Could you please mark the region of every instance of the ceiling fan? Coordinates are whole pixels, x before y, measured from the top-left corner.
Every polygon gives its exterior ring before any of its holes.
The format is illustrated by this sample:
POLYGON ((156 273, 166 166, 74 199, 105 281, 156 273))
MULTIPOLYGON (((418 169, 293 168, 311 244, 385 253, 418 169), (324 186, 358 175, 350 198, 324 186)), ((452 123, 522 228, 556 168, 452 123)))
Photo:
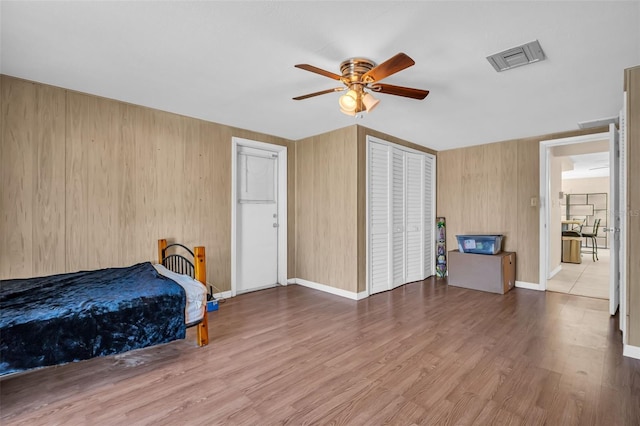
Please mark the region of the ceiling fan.
POLYGON ((298 64, 294 67, 322 75, 342 82, 343 86, 312 93, 292 98, 297 101, 329 93, 347 91, 339 100, 340 110, 345 114, 354 116, 363 111, 371 112, 378 104, 379 100, 373 97, 370 92, 382 93, 422 100, 428 95, 430 91, 380 83, 379 81, 389 76, 414 65, 415 61, 403 53, 399 53, 379 65, 368 59, 360 58, 347 59, 340 64, 342 76, 307 64, 298 64))

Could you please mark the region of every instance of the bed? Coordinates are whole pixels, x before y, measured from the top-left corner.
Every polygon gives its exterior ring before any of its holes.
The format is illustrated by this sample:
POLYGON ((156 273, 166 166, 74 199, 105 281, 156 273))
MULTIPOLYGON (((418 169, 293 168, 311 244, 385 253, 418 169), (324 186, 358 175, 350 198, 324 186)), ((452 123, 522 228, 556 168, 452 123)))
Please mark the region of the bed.
POLYGON ((76 272, 43 277, 0 281, 0 376, 42 367, 83 360, 95 357, 115 354, 186 338, 186 327, 197 326, 197 342, 200 347, 208 344, 208 325, 206 311, 206 264, 204 247, 196 247, 193 251, 180 244, 169 244, 164 239, 158 241, 158 264, 145 262, 125 267, 76 272))

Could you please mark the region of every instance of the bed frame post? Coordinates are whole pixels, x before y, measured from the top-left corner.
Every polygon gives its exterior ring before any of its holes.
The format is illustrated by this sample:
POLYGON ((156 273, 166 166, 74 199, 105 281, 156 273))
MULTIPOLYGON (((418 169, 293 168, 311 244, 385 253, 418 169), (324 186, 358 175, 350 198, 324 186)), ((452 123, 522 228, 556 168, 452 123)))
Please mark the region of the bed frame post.
POLYGON ((167 240, 165 239, 159 239, 158 242, 158 264, 162 265, 163 263, 163 251, 166 249, 167 245, 167 240))
MULTIPOLYGON (((201 282, 206 287, 206 264, 205 247, 199 246, 194 248, 195 279, 201 282)), ((208 332, 208 315, 205 305, 205 312, 202 321, 197 326, 197 338, 199 347, 207 345, 209 341, 208 332)))

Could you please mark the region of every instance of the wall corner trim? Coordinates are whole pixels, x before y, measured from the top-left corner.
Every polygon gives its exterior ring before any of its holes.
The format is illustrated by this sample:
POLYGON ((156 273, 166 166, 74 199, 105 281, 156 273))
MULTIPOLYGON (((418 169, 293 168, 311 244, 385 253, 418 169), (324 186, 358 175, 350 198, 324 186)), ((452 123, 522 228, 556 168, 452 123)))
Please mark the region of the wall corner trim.
POLYGON ((544 291, 540 286, 539 284, 520 281, 516 281, 515 283, 515 287, 539 291, 544 291))
POLYGON ((623 356, 629 357, 631 358, 640 359, 640 347, 638 346, 627 345, 623 345, 623 356))
POLYGON ((562 265, 558 265, 554 270, 550 272, 549 277, 549 279, 553 278, 554 276, 562 270, 562 265))
POLYGON ((293 280, 296 284, 310 288, 328 293, 347 298, 354 300, 360 300, 369 296, 366 291, 361 292, 357 293, 346 290, 340 289, 326 285, 298 278, 288 280, 289 282, 293 280))

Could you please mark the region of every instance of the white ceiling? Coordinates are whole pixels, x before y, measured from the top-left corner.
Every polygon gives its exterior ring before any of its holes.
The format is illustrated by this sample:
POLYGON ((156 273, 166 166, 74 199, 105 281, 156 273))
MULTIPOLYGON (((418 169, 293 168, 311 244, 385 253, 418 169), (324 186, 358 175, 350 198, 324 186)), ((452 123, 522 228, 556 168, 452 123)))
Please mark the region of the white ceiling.
POLYGON ((640 64, 640 1, 622 2, 424 2, 337 2, 319 1, 283 2, 22 2, 4 1, 0 2, 1 73, 296 140, 356 123, 438 150, 577 129, 577 122, 618 115, 622 99, 623 69, 640 64), (380 106, 360 120, 339 113, 338 92, 296 102, 292 97, 337 86, 335 81, 293 67, 304 62, 339 74, 339 62, 351 57, 366 57, 379 63, 401 51, 407 53, 417 64, 386 79, 385 83, 431 90, 424 102, 382 94, 380 106), (497 74, 485 58, 489 55, 538 38, 548 60, 497 74))
POLYGON ((573 164, 573 170, 562 171, 562 179, 575 179, 582 178, 605 177, 609 177, 609 151, 605 152, 584 154, 570 156, 568 157, 573 164))
POLYGON ((609 177, 609 132, 603 132, 604 138, 600 140, 556 146, 551 149, 552 154, 563 161, 562 172, 562 179, 575 179, 584 178, 609 177))

